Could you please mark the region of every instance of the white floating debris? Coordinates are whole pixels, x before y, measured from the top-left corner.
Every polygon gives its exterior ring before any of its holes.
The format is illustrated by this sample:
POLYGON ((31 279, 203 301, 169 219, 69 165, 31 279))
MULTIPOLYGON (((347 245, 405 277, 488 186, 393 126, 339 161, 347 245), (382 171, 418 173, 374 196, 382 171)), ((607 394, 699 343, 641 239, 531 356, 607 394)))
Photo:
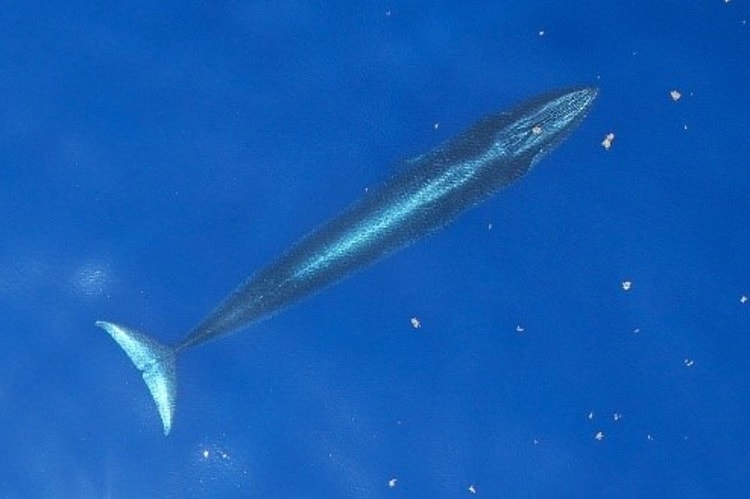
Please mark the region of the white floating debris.
POLYGON ((675 89, 670 91, 670 95, 673 101, 678 101, 682 96, 681 92, 675 89))
POLYGON ((492 230, 493 226, 493 224, 492 223, 488 223, 487 229, 490 230, 492 230))
POLYGON ((605 150, 609 150, 611 147, 615 137, 614 133, 608 133, 605 137, 601 144, 605 149, 605 150))
POLYGON ((207 459, 209 457, 209 453, 208 449, 204 449, 202 452, 202 455, 204 459, 207 459))
POLYGON ((517 333, 521 333, 525 332, 525 329, 522 325, 518 324, 515 329, 515 330, 517 333))
POLYGON ((414 329, 418 329, 421 328, 421 324, 420 320, 416 317, 412 317, 410 320, 410 322, 412 326, 414 329))
POLYGON ((542 127, 539 125, 535 125, 532 129, 532 133, 535 135, 541 135, 543 131, 542 127))
POLYGON ((740 303, 743 304, 747 303, 748 301, 748 296, 744 295, 743 294, 740 298, 740 303))
POLYGON ((545 35, 545 31, 544 30, 540 30, 538 33, 539 36, 543 36, 545 35))
POLYGON ((597 432, 595 436, 594 435, 595 440, 599 441, 603 440, 604 436, 604 433, 600 431, 598 432, 597 432))
POLYGON ((613 416, 614 421, 618 421, 623 418, 621 413, 614 413, 613 416))
POLYGON ((536 445, 538 445, 539 441, 538 439, 534 438, 533 440, 533 444, 536 445))
POLYGON ((652 441, 655 439, 653 437, 650 433, 646 435, 647 440, 652 441))
POLYGON ((634 334, 639 334, 641 330, 640 328, 635 328, 633 331, 634 334))
POLYGON ((694 360, 686 358, 684 360, 684 365, 687 367, 692 367, 694 364, 694 360))
POLYGON ((623 290, 625 291, 629 291, 631 289, 632 285, 632 281, 631 281, 625 280, 627 281, 623 281, 621 285, 623 290))
POLYGON ((594 416, 594 412, 592 410, 590 413, 589 411, 588 418, 589 420, 593 420, 594 416))
POLYGON ((71 278, 71 283, 76 292, 86 298, 95 298, 106 294, 112 282, 110 267, 105 263, 93 262, 89 262, 82 265, 71 278))
POLYGON ((439 122, 435 122, 433 126, 436 131, 439 127, 439 122))
POLYGON ((473 494, 476 494, 477 491, 474 485, 473 484, 468 487, 468 491, 473 494))
POLYGON ((388 484, 389 488, 395 488, 397 484, 397 478, 392 478, 388 480, 388 484))

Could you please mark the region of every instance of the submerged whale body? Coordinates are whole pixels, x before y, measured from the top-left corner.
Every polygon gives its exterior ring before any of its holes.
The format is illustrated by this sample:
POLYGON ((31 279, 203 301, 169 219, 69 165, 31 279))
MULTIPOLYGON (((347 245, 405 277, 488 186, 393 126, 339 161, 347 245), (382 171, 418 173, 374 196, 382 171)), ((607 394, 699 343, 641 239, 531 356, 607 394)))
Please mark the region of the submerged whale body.
POLYGON ((97 321, 96 325, 107 331, 126 353, 142 375, 158 409, 165 436, 171 431, 176 399, 176 357, 181 351, 244 328, 339 280, 357 270, 401 248, 446 225, 460 214, 523 176, 542 158, 570 134, 582 121, 596 98, 597 88, 579 87, 550 92, 525 102, 509 111, 484 118, 466 131, 430 152, 409 162, 408 167, 366 195, 343 212, 302 239, 276 260, 246 280, 182 340, 174 346, 165 345, 144 334, 110 322, 97 321))

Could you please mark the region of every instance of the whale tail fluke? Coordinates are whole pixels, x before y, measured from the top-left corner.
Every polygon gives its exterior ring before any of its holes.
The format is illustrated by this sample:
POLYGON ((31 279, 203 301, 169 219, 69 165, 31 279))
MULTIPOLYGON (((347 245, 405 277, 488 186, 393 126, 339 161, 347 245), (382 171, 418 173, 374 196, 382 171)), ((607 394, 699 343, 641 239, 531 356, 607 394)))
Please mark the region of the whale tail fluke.
POLYGON ((168 435, 171 428, 175 407, 176 389, 176 357, 174 349, 160 343, 146 335, 125 327, 104 321, 97 321, 96 325, 106 331, 120 346, 125 352, 138 370, 142 371, 143 378, 153 398, 162 421, 164 434, 168 435))

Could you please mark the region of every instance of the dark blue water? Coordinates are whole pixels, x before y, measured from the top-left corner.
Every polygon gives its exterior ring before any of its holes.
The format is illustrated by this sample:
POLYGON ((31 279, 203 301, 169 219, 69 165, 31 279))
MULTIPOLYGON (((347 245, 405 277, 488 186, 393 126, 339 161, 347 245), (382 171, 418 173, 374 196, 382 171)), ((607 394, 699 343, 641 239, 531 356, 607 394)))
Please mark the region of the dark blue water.
POLYGON ((149 2, 51 4, 6 1, 0 21, 0 361, 1 497, 473 497, 697 496, 740 495, 750 492, 749 378, 750 366, 750 297, 748 128, 750 124, 750 10, 746 1, 606 3, 572 0, 464 5, 458 2, 351 3, 259 2, 226 5, 149 2), (137 370, 94 321, 101 318, 137 327, 165 341, 176 341, 240 281, 398 168, 399 161, 423 153, 479 118, 538 93, 573 84, 596 84, 602 89, 596 107, 580 129, 526 178, 432 237, 247 331, 187 353, 179 362, 179 391, 174 432, 165 439, 155 408, 137 370), (615 135, 609 151, 600 144, 609 132, 615 135))

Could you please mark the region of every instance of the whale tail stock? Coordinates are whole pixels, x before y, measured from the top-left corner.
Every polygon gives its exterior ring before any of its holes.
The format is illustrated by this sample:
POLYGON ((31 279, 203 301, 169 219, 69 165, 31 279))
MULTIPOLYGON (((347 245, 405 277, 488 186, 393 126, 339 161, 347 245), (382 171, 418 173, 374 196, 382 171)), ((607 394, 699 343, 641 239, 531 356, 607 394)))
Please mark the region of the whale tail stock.
POLYGON ((96 325, 106 331, 120 346, 125 352, 138 370, 142 371, 142 375, 156 405, 162 421, 165 436, 169 434, 171 428, 175 408, 176 394, 176 353, 175 349, 160 343, 148 336, 131 329, 105 321, 97 321, 96 325))

